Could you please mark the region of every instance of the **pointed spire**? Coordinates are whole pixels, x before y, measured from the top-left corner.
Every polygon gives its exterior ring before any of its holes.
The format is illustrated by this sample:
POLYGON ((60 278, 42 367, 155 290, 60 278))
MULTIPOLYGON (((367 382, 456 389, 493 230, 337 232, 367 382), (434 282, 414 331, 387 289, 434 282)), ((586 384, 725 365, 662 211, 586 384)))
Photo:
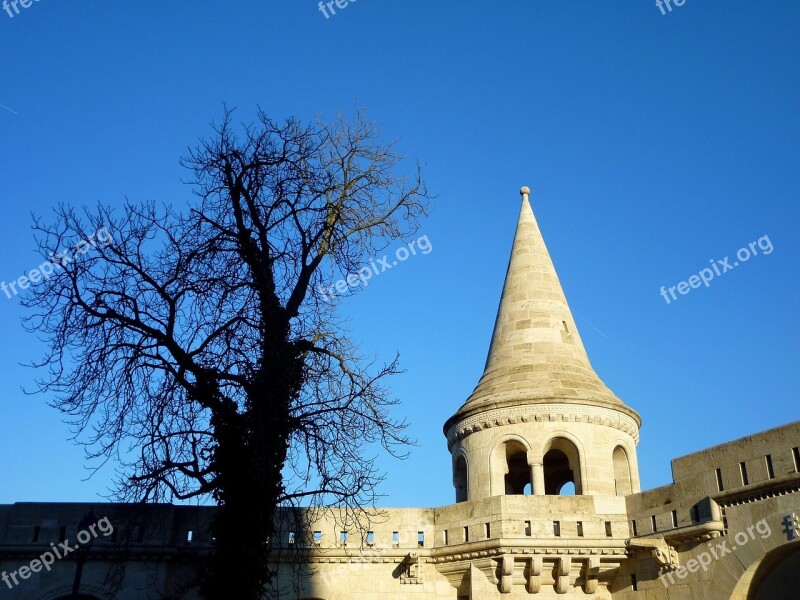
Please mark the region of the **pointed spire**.
POLYGON ((597 376, 590 363, 548 251, 529 202, 530 188, 522 187, 522 203, 513 246, 484 373, 471 396, 458 412, 471 411, 485 405, 565 402, 613 407, 632 413, 597 376))

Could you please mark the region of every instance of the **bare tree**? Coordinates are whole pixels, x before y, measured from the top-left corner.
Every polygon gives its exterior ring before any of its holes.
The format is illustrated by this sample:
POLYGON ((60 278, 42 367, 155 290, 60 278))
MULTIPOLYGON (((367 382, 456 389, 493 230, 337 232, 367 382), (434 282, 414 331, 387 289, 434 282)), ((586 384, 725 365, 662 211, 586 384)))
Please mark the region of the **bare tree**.
POLYGON ((73 256, 54 259, 53 273, 33 287, 23 302, 31 311, 25 325, 46 338, 50 350, 37 366, 49 369, 37 389, 54 395, 53 405, 68 415, 92 459, 116 458, 122 466, 115 500, 149 502, 213 498, 219 506, 211 532, 216 543, 200 593, 206 598, 257 599, 276 574, 269 555, 276 508, 285 505, 373 507, 381 475, 372 455, 378 445, 398 456, 407 442, 404 421, 390 416, 395 400, 384 385, 385 378, 399 371, 397 361, 378 366, 360 356, 356 345, 343 333, 336 303, 320 291, 337 277, 360 270, 390 243, 415 234, 429 198, 417 164, 406 177, 399 174, 405 163, 360 111, 352 122, 339 115, 333 122, 274 121, 260 110, 256 123, 235 127, 227 110, 211 139, 201 142, 182 163, 192 171, 197 200, 185 210, 126 202, 122 212, 103 206, 79 211, 59 205, 53 225, 34 220, 40 252, 47 257, 77 243, 73 256), (96 244, 92 234, 105 228, 112 243, 96 244))

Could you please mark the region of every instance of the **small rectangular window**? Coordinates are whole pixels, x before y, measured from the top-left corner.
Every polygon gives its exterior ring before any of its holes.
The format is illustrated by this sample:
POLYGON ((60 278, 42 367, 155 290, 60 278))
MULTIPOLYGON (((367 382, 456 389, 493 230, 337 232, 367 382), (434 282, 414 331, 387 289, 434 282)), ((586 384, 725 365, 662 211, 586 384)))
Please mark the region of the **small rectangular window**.
POLYGON ((746 486, 749 485, 748 475, 747 470, 746 463, 740 461, 739 466, 742 485, 746 486))
POLYGON ((321 544, 322 538, 322 532, 320 531, 314 531, 313 534, 313 540, 314 544, 318 546, 321 544))
POLYGON ((583 525, 582 521, 578 521, 576 526, 577 532, 578 537, 584 537, 584 534, 583 525))
POLYGON ((463 529, 463 534, 464 542, 469 542, 469 528, 465 526, 463 529))
POLYGON ((397 548, 398 547, 399 547, 400 542, 399 533, 398 531, 394 531, 392 534, 392 539, 393 547, 397 548))
POLYGON ((491 527, 490 523, 485 523, 484 528, 484 535, 487 539, 491 537, 491 527))
POLYGON ((32 543, 35 543, 39 541, 40 533, 41 529, 40 526, 35 526, 34 529, 32 543))
POLYGON ((366 544, 371 547, 374 546, 375 541, 375 535, 373 531, 368 531, 366 535, 366 544))
POLYGON ((187 533, 186 537, 186 541, 189 545, 190 544, 193 542, 193 530, 188 530, 187 533))
POLYGON ((773 464, 772 460, 771 455, 766 455, 765 459, 766 463, 768 478, 769 479, 774 479, 775 477, 773 464))
POLYGON ((652 532, 657 532, 657 524, 656 517, 657 516, 653 515, 651 517, 651 522, 652 532))
POLYGON ((792 450, 793 459, 794 463, 794 468, 795 472, 800 472, 800 447, 794 447, 792 450))
POLYGON ((531 521, 525 521, 524 524, 524 535, 530 537, 532 534, 531 521))
POLYGON ((612 524, 610 521, 606 521, 605 524, 605 532, 607 537, 612 537, 613 533, 612 532, 612 524))
POLYGON ((678 528, 678 519, 677 510, 672 510, 672 524, 674 528, 678 528))
POLYGON ((561 535, 561 526, 560 521, 553 521, 553 532, 555 537, 560 537, 561 535))
POLYGON ((421 532, 418 532, 418 547, 424 547, 424 537, 425 539, 424 532, 419 531, 421 532))
POLYGON ((638 591, 638 583, 636 574, 632 574, 631 577, 631 582, 632 590, 634 591, 638 591))
POLYGON ((448 530, 444 530, 443 535, 443 541, 445 546, 449 544, 448 534, 448 530))
POLYGON ((718 491, 724 491, 723 481, 722 476, 721 470, 722 469, 719 468, 715 469, 716 480, 717 482, 718 491))
POLYGON ((348 540, 348 532, 346 531, 341 531, 340 534, 340 541, 341 545, 346 545, 348 540))
POLYGON ((637 536, 638 534, 636 521, 635 519, 631 521, 631 523, 633 536, 637 536))

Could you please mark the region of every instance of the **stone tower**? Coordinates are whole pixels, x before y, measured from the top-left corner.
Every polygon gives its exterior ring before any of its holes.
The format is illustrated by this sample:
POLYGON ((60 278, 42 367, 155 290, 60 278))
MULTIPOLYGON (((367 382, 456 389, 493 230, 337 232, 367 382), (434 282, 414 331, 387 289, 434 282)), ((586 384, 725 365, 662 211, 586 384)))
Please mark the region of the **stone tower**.
POLYGON ((528 199, 530 190, 523 186, 521 210, 484 373, 473 393, 443 427, 452 457, 457 502, 503 495, 557 495, 571 482, 575 495, 626 496, 640 491, 636 451, 641 420, 637 413, 626 405, 603 383, 592 367, 528 199))

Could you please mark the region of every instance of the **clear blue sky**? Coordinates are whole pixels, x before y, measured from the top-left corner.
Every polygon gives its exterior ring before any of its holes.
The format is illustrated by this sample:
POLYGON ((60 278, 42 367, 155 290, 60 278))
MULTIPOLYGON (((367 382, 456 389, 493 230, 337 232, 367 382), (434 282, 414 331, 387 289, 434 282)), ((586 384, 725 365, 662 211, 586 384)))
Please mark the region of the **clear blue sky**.
MULTIPOLYGON (((185 203, 191 195, 178 161, 228 102, 248 119, 258 104, 273 115, 309 118, 362 103, 408 156, 422 159, 431 191, 438 195, 435 212, 422 228, 435 249, 382 275, 346 306, 354 334, 366 351, 388 359, 398 350, 407 372, 392 384, 419 444, 407 462, 387 462, 386 505, 436 506, 455 499, 442 424, 468 396, 482 372, 519 206, 519 185, 532 186, 532 202, 593 364, 606 383, 644 418, 638 460, 645 489, 670 482, 670 458, 798 419, 798 309, 800 142, 800 4, 792 1, 688 1, 665 16, 650 0, 606 2, 359 0, 326 21, 315 0, 98 2, 41 0, 12 18, 0 11, 0 202, 0 280, 11 281, 39 263, 33 251, 30 211, 45 214, 56 202, 120 204, 124 198, 185 203), (767 234, 775 251, 755 258, 668 305, 658 291, 682 280, 767 234)), ((41 396, 27 397, 20 391, 36 374, 17 363, 38 357, 41 346, 20 328, 21 307, 0 295, 0 501, 95 500, 114 473, 111 465, 87 482, 82 450, 68 441, 68 429, 41 396)))

